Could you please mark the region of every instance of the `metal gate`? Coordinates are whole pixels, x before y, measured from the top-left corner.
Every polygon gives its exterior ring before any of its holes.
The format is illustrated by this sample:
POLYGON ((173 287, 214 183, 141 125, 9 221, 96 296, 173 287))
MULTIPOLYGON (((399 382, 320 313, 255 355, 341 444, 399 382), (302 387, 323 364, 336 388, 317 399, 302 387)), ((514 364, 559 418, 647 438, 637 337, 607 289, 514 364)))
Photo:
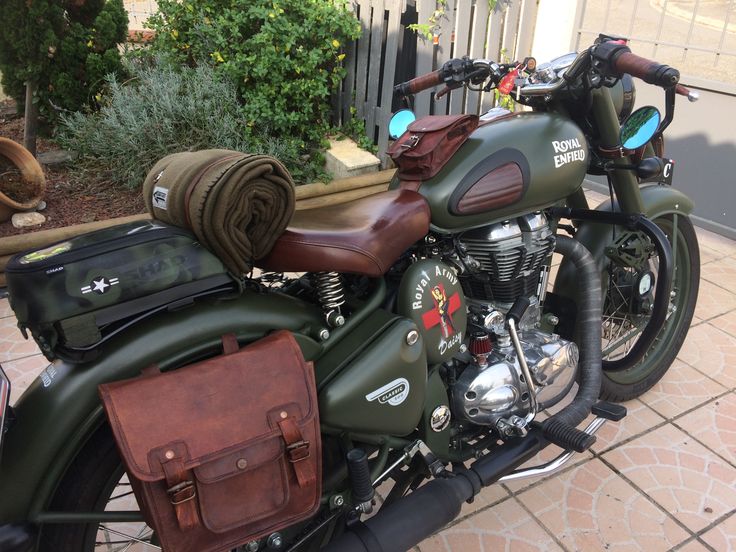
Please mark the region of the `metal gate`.
MULTIPOLYGON (((701 100, 693 105, 679 98, 674 121, 666 133, 666 156, 676 159, 674 185, 695 200, 694 218, 697 224, 732 238, 736 238, 736 187, 732 184, 736 169, 736 137, 730 115, 736 107, 736 0, 579 0, 572 46, 576 50, 587 47, 600 32, 622 35, 630 39, 630 46, 635 53, 678 68, 682 74, 681 83, 700 89, 701 100)), ((664 104, 662 90, 643 84, 637 84, 637 105, 652 104, 662 109, 664 104)), ((601 191, 606 192, 607 188, 601 185, 601 191)))
POLYGON ((590 43, 602 31, 630 38, 633 50, 640 54, 678 68, 690 85, 736 95, 736 0, 581 0, 578 9, 573 48, 577 49, 590 43))

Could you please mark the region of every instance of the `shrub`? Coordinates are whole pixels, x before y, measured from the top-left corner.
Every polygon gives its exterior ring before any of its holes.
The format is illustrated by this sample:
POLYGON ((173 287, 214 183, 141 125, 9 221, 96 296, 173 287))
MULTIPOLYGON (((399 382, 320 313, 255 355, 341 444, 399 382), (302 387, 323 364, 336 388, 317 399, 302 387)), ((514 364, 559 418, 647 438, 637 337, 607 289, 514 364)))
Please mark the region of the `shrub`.
POLYGON ((121 71, 121 63, 117 45, 125 40, 127 33, 127 16, 121 0, 94 0, 61 2, 52 0, 4 0, 3 8, 0 12, 0 71, 3 75, 2 84, 5 92, 14 97, 19 107, 24 105, 25 82, 29 80, 37 83, 36 99, 41 115, 53 120, 59 110, 77 110, 86 105, 93 105, 95 96, 103 85, 105 74, 121 71))
POLYGON ((218 71, 228 75, 236 84, 239 97, 242 102, 241 112, 250 128, 268 127, 276 135, 296 137, 306 147, 319 143, 329 125, 329 98, 331 90, 339 84, 345 73, 341 65, 343 44, 359 35, 360 25, 343 0, 192 0, 158 0, 159 12, 147 22, 157 33, 152 49, 172 56, 180 63, 195 65, 200 60, 210 60, 218 71))
POLYGON ((270 138, 263 132, 254 132, 241 117, 236 88, 232 81, 205 64, 192 68, 176 68, 159 60, 149 65, 128 63, 126 68, 133 77, 126 83, 120 83, 113 74, 107 80, 108 88, 102 99, 102 106, 97 113, 77 113, 62 116, 58 139, 61 145, 78 153, 78 163, 86 180, 106 180, 132 188, 140 186, 151 167, 162 157, 174 152, 212 148, 221 148, 273 155, 286 164, 296 178, 309 179, 316 175, 304 170, 299 148, 292 141, 270 138))

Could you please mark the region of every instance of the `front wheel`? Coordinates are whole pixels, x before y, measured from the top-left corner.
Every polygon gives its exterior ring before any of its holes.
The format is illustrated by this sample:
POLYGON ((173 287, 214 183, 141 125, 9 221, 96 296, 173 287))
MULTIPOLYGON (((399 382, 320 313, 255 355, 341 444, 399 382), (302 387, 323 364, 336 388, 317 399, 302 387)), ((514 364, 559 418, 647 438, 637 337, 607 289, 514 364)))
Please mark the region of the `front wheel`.
POLYGON ((673 284, 670 295, 667 319, 643 358, 637 362, 626 363, 626 355, 638 338, 648 319, 647 312, 650 307, 647 302, 662 300, 650 293, 648 297, 638 294, 638 287, 643 280, 657 274, 658 262, 656 253, 648 257, 645 262, 635 268, 618 265, 611 260, 603 279, 607 283, 603 303, 603 360, 623 360, 623 368, 616 371, 604 371, 600 398, 615 401, 626 401, 638 397, 655 385, 664 375, 676 357, 686 337, 693 316, 698 294, 700 273, 700 259, 697 238, 691 220, 683 215, 666 215, 652 221, 663 230, 672 246, 674 263, 673 284))

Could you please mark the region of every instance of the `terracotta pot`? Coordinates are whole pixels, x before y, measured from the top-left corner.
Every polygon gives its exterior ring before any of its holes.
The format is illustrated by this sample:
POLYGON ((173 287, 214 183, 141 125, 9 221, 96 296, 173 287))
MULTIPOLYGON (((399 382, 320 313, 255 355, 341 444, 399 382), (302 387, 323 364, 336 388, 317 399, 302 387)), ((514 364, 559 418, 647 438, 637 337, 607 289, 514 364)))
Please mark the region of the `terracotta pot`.
POLYGON ((27 211, 35 208, 45 193, 45 177, 41 166, 28 150, 14 141, 9 139, 0 137, 0 154, 19 169, 25 181, 34 186, 38 191, 37 197, 22 204, 5 195, 0 188, 0 222, 4 222, 10 219, 16 211, 27 211))

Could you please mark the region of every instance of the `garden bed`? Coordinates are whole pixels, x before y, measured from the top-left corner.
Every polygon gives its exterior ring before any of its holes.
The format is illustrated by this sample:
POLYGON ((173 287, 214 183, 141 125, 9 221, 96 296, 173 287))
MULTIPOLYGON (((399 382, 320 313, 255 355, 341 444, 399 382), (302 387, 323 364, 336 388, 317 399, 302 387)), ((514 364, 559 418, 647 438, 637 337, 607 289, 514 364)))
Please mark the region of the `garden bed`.
MULTIPOLYGON (((53 166, 44 168, 47 184, 45 200, 47 207, 40 212, 46 217, 46 222, 39 226, 19 229, 14 227, 10 221, 0 223, 0 238, 15 235, 119 217, 143 213, 145 208, 140 191, 127 189, 117 186, 103 184, 95 184, 94 189, 74 180, 73 167, 53 166)), ((22 143, 23 135, 24 119, 7 113, 12 112, 13 100, 7 100, 0 103, 0 124, 0 136, 22 143)), ((52 141, 39 137, 37 144, 38 154, 58 149, 52 141)))

